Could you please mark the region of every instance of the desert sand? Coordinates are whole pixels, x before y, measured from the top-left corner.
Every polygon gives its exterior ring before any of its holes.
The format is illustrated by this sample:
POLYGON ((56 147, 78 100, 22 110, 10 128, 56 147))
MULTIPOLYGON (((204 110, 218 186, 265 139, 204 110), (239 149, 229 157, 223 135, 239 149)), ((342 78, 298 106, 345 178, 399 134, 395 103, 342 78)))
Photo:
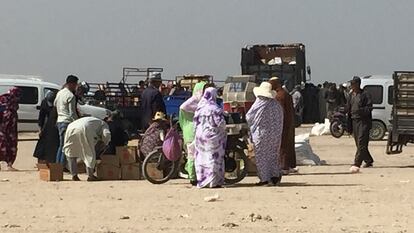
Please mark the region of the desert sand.
MULTIPOLYGON (((371 143, 370 149, 376 161, 374 168, 365 169, 359 174, 348 174, 349 165, 353 160, 355 149, 352 138, 346 137, 335 139, 330 136, 310 137, 314 152, 327 162, 325 166, 300 167, 300 174, 284 176, 280 187, 254 187, 257 177, 248 177, 237 185, 220 189, 199 189, 191 187, 185 180, 174 180, 162 185, 153 185, 145 181, 104 181, 95 183, 66 181, 62 182, 46 182, 39 180, 32 155, 35 141, 20 141, 19 152, 15 165, 19 172, 0 171, 0 232, 193 232, 378 232, 414 232, 414 147, 404 147, 404 154, 391 156, 385 154, 385 141, 371 143), (219 200, 207 203, 203 198, 219 194, 219 200)), ((84 175, 80 178, 86 180, 84 175)), ((69 179, 69 175, 64 176, 69 179)))

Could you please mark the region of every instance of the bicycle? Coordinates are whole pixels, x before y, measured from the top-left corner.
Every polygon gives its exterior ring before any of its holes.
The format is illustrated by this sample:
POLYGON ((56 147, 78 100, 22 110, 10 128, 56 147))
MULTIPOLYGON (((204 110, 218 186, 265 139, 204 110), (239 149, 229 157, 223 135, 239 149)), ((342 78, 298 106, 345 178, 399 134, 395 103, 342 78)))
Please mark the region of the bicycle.
MULTIPOLYGON (((234 184, 244 179, 247 174, 247 157, 244 151, 247 150, 247 132, 245 124, 231 124, 226 126, 227 132, 227 139, 226 152, 224 157, 225 165, 225 184, 228 185, 234 184)), ((167 182, 174 177, 178 173, 178 169, 182 170, 180 165, 185 161, 185 157, 184 148, 181 158, 176 161, 169 161, 162 151, 162 146, 158 147, 145 158, 143 162, 142 169, 143 175, 145 179, 154 184, 162 184, 167 182), (152 171, 150 169, 157 169, 157 171, 152 171), (162 171, 162 177, 159 176, 162 171)), ((172 127, 178 127, 177 122, 172 127)))

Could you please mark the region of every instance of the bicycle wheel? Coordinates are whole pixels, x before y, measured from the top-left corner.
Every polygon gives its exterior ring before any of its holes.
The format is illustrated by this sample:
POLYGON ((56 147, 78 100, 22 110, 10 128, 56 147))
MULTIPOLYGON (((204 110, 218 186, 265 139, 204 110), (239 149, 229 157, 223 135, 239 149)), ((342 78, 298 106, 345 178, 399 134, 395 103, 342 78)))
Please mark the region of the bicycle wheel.
POLYGON ((164 155, 161 150, 155 150, 148 155, 145 159, 142 166, 143 175, 145 179, 154 184, 162 184, 170 180, 175 173, 179 163, 179 161, 175 161, 173 162, 168 160, 164 155))
POLYGON ((243 149, 237 148, 235 148, 228 152, 227 151, 225 156, 227 157, 226 160, 229 161, 233 159, 235 163, 235 169, 231 169, 230 172, 227 168, 226 170, 225 175, 225 184, 234 184, 241 181, 243 179, 244 179, 247 174, 247 161, 248 159, 243 149))

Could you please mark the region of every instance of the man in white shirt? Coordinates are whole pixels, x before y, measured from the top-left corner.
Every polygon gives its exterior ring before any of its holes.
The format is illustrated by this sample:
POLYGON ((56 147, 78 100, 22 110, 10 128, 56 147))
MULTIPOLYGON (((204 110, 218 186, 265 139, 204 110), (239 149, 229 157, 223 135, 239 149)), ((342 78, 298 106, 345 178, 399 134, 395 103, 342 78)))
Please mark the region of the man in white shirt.
POLYGON ((56 159, 56 163, 60 163, 65 166, 65 156, 63 150, 65 136, 66 130, 69 124, 79 118, 77 111, 77 101, 74 93, 76 90, 78 83, 78 78, 73 75, 69 75, 66 80, 66 83, 64 88, 58 92, 55 100, 54 104, 57 110, 57 126, 59 133, 60 144, 57 153, 56 159))

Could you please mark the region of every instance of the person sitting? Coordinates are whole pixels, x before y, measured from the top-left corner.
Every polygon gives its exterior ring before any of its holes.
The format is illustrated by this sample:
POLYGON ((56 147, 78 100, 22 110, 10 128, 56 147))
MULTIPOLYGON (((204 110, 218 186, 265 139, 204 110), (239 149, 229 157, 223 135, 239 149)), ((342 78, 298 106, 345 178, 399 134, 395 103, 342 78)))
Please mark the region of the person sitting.
POLYGON ((162 146, 164 139, 168 129, 169 129, 169 124, 165 117, 165 114, 162 112, 157 112, 154 117, 152 122, 150 126, 145 132, 142 142, 141 151, 144 157, 148 156, 156 147, 162 146))

